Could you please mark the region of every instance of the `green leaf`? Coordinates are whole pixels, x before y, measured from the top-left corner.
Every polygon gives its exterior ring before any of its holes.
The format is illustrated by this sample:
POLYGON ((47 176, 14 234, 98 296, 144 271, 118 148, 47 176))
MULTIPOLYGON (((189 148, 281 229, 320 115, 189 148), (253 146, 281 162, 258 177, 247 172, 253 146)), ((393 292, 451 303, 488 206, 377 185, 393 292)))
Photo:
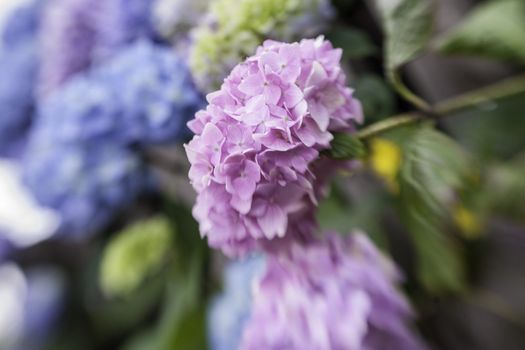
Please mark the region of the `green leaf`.
POLYGON ((492 101, 454 114, 449 118, 443 118, 443 124, 453 137, 461 142, 470 152, 475 154, 476 158, 480 159, 484 162, 490 162, 495 160, 508 159, 517 155, 521 150, 525 149, 525 120, 523 117, 523 110, 525 110, 525 92, 514 96, 492 101))
POLYGON ((167 220, 163 218, 158 217, 151 219, 136 223, 122 231, 110 241, 105 250, 101 265, 100 283, 104 292, 109 295, 116 296, 124 296, 128 295, 133 291, 150 275, 158 271, 164 262, 167 255, 170 250, 172 229, 167 220))
POLYGON ((353 230, 362 230, 366 232, 379 247, 386 249, 387 245, 385 233, 378 218, 382 213, 385 207, 388 202, 383 191, 375 186, 367 186, 360 182, 356 183, 356 179, 348 186, 358 186, 363 191, 358 194, 349 194, 347 199, 343 194, 343 192, 338 186, 332 185, 330 196, 321 202, 316 213, 316 217, 322 230, 334 230, 343 234, 347 234, 353 230))
POLYGON ((331 32, 327 34, 327 38, 333 43, 334 47, 338 47, 343 49, 343 56, 345 60, 350 59, 361 59, 375 54, 378 52, 378 48, 373 44, 366 32, 355 28, 344 26, 339 26, 334 28, 331 32))
POLYGON ((443 53, 473 55, 525 64, 525 2, 521 0, 502 0, 498 1, 489 1, 478 6, 459 26, 448 33, 441 39, 438 47, 443 53))
POLYGON ((446 136, 434 130, 427 128, 423 128, 414 132, 412 136, 403 141, 404 156, 399 177, 400 189, 400 201, 402 218, 410 233, 417 252, 419 277, 426 289, 433 293, 452 292, 462 292, 465 288, 465 269, 461 249, 457 241, 447 231, 451 221, 451 205, 456 195, 466 186, 472 170, 472 161, 454 141, 446 136))
POLYGON ((330 145, 331 147, 327 152, 329 156, 335 159, 346 159, 363 158, 366 154, 366 149, 363 143, 357 138, 349 134, 345 133, 334 133, 334 139, 332 140, 330 145))
POLYGON ((386 55, 387 69, 394 70, 407 63, 423 50, 427 43, 432 33, 433 24, 432 1, 428 0, 399 0, 395 1, 385 0, 377 0, 378 7, 383 16, 384 22, 384 27, 387 40, 386 47, 386 55))
POLYGON ((428 109, 428 104, 409 90, 402 82, 399 76, 398 69, 403 65, 413 59, 424 49, 428 42, 432 33, 433 25, 433 0, 376 0, 377 7, 381 14, 383 19, 383 25, 386 39, 385 56, 385 67, 387 76, 395 88, 402 96, 415 105, 422 109, 428 109))
POLYGON ((206 326, 205 309, 206 301, 202 295, 202 282, 203 260, 200 254, 196 254, 189 263, 190 269, 183 274, 176 276, 168 288, 167 301, 158 329, 159 333, 159 344, 158 349, 164 350, 179 349, 206 349, 206 326))
POLYGON ((525 206, 522 199, 525 195, 525 157, 525 152, 508 162, 496 164, 489 167, 484 180, 476 192, 478 201, 484 212, 484 217, 489 217, 495 214, 512 220, 522 225, 525 225, 525 206))
POLYGON ((188 208, 172 201, 166 209, 177 228, 177 234, 175 238, 178 259, 175 271, 167 292, 167 302, 159 326, 159 344, 158 349, 164 350, 179 349, 197 350, 206 348, 206 334, 205 313, 206 297, 203 283, 206 279, 205 275, 209 249, 205 240, 201 238, 197 224, 188 208))
POLYGON ((365 75, 356 82, 355 87, 355 97, 361 101, 367 122, 381 120, 393 115, 396 109, 396 101, 395 96, 392 90, 383 79, 375 75, 365 75))

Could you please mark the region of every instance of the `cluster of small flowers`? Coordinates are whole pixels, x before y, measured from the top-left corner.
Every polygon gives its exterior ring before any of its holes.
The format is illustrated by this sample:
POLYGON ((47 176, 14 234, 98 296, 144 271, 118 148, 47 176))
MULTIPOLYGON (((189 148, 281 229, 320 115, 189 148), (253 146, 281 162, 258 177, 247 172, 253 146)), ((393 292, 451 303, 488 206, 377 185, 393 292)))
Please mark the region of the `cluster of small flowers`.
POLYGON ((264 258, 258 257, 229 263, 225 271, 224 291, 212 303, 208 317, 210 343, 213 350, 234 349, 250 350, 261 349, 310 349, 314 350, 337 349, 379 349, 408 350, 425 349, 425 345, 409 327, 413 314, 408 302, 395 286, 401 282, 401 273, 373 244, 363 233, 355 232, 344 237, 337 233, 328 232, 323 239, 311 239, 305 242, 295 242, 279 254, 269 254, 264 258))
POLYGON ((148 177, 138 155, 130 148, 134 145, 141 145, 178 140, 185 134, 184 123, 202 105, 202 98, 194 88, 189 73, 181 59, 168 49, 144 40, 136 42, 103 65, 71 79, 59 90, 48 97, 39 108, 37 121, 33 128, 23 164, 24 180, 41 204, 51 207, 60 212, 63 220, 61 232, 72 234, 81 234, 94 231, 106 222, 119 207, 134 200, 137 194, 148 185, 148 177), (47 186, 40 186, 44 178, 47 186))
POLYGON ((424 349, 423 345, 407 325, 413 316, 408 303, 395 287, 400 281, 400 273, 374 246, 364 234, 356 233, 343 237, 337 233, 328 233, 323 241, 314 240, 306 243, 294 243, 285 254, 269 257, 267 269, 263 277, 256 285, 254 303, 249 321, 244 331, 240 349, 246 350, 267 349, 390 349, 401 350, 424 349))
POLYGON ((211 3, 209 11, 202 23, 192 33, 192 45, 190 51, 190 66, 196 82, 202 91, 210 92, 218 88, 224 79, 236 64, 252 53, 264 38, 285 41, 292 41, 301 37, 317 35, 334 14, 328 0, 218 0, 211 3))
POLYGON ((39 83, 39 92, 41 96, 46 96, 55 90, 72 76, 109 57, 127 44, 138 38, 151 36, 152 29, 150 21, 149 0, 49 0, 49 4, 45 7, 40 38, 42 47, 41 56, 41 65, 39 83))
POLYGON ((318 157, 321 150, 329 148, 333 131, 352 131, 354 123, 363 120, 359 102, 352 97, 352 90, 345 86, 345 77, 340 66, 341 50, 334 47, 320 36, 317 40, 305 40, 291 45, 268 40, 257 50, 257 54, 236 66, 219 91, 208 95, 209 106, 205 110, 198 112, 195 119, 189 123, 190 128, 197 136, 185 147, 191 164, 190 179, 198 195, 193 215, 199 220, 201 232, 213 247, 220 248, 227 254, 238 255, 255 248, 260 240, 265 241, 291 234, 290 228, 295 227, 301 232, 300 227, 311 214, 311 207, 317 200, 314 174, 312 164, 318 157))

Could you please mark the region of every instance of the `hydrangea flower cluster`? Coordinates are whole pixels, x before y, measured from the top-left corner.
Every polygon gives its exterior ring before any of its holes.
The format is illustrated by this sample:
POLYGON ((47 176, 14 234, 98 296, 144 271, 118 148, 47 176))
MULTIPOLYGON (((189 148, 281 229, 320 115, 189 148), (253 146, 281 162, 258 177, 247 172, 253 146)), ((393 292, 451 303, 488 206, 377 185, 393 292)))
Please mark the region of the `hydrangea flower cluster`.
POLYGON ((261 242, 312 231, 308 225, 319 189, 313 164, 319 157, 319 151, 329 148, 333 131, 351 131, 355 122, 363 120, 360 103, 352 97, 352 90, 345 86, 345 76, 340 66, 341 50, 333 48, 329 42, 320 37, 315 40, 306 40, 291 44, 267 41, 257 51, 256 55, 236 66, 219 91, 207 96, 209 104, 206 110, 200 111, 188 125, 197 136, 185 147, 191 166, 189 175, 192 185, 198 193, 194 214, 200 224, 201 233, 207 237, 210 245, 223 250, 226 254, 237 255, 253 249, 261 242))
POLYGON ((33 88, 37 73, 38 61, 36 35, 40 10, 40 7, 36 1, 14 9, 8 14, 1 38, 0 65, 0 156, 15 156, 21 147, 22 136, 26 130, 31 118, 31 113, 33 109, 33 88))
POLYGON ((169 48, 157 45, 147 40, 139 40, 107 63, 94 71, 94 79, 103 81, 105 85, 111 87, 110 97, 117 99, 119 118, 115 119, 112 128, 114 133, 121 133, 114 138, 122 139, 126 142, 148 143, 171 142, 178 140, 189 133, 186 128, 185 123, 200 108, 204 105, 204 99, 200 92, 194 86, 192 77, 184 60, 169 48))
POLYGON ((208 315, 208 331, 211 348, 214 350, 227 350, 238 349, 245 326, 250 317, 252 302, 252 290, 257 279, 263 274, 265 266, 265 259, 260 256, 255 256, 243 260, 230 262, 225 268, 224 279, 224 288, 222 294, 218 295, 211 303, 208 315))
POLYGON ((170 49, 158 46, 148 41, 138 41, 106 63, 72 79, 59 90, 48 97, 40 107, 37 121, 33 128, 23 165, 25 182, 41 204, 57 210, 62 218, 61 232, 71 234, 82 234, 94 231, 104 225, 114 212, 127 203, 133 201, 137 194, 147 186, 149 181, 140 158, 134 148, 160 142, 177 142, 184 134, 184 123, 201 105, 202 99, 193 86, 187 69, 182 61, 170 49))
POLYGON ((103 4, 104 8, 102 12, 96 19, 96 24, 98 40, 96 49, 94 53, 97 60, 105 59, 111 56, 116 52, 138 39, 150 38, 154 38, 156 35, 152 21, 153 3, 156 1, 148 0, 105 0, 103 4))
POLYGON ((53 209, 58 213, 61 219, 59 227, 55 234, 73 237, 78 237, 93 233, 105 225, 124 204, 132 202, 140 191, 144 189, 147 180, 145 170, 139 159, 130 151, 126 149, 107 142, 97 143, 85 144, 67 144, 61 143, 49 144, 46 148, 43 144, 32 143, 24 162, 24 180, 26 185, 32 192, 39 204, 53 209))
POLYGON ((42 51, 39 87, 39 94, 44 96, 55 90, 71 76, 87 68, 92 62, 92 52, 96 42, 96 28, 94 19, 102 12, 104 0, 50 0, 49 5, 45 7, 42 23, 41 40, 42 51))
POLYGON ((150 36, 152 30, 150 20, 150 0, 50 0, 49 5, 45 7, 41 36, 42 46, 42 65, 40 74, 39 91, 42 96, 46 96, 60 86, 73 75, 86 69, 98 62, 109 57, 127 44, 138 38, 150 36))
POLYGON ((208 92, 217 89, 221 84, 223 80, 236 64, 252 53, 262 42, 263 38, 285 41, 291 41, 301 37, 316 36, 333 14, 328 0, 218 0, 211 3, 209 12, 205 21, 192 32, 193 43, 190 53, 190 65, 197 84, 204 91, 208 92))
POLYGON ((267 270, 256 286, 251 317, 244 332, 240 349, 246 350, 267 349, 310 349, 314 350, 337 349, 386 349, 401 350, 424 349, 424 346, 408 327, 412 312, 406 300, 396 289, 396 284, 400 282, 400 273, 374 246, 364 234, 355 233, 343 238, 340 234, 329 233, 323 241, 315 240, 305 243, 296 243, 284 254, 268 257, 267 270))

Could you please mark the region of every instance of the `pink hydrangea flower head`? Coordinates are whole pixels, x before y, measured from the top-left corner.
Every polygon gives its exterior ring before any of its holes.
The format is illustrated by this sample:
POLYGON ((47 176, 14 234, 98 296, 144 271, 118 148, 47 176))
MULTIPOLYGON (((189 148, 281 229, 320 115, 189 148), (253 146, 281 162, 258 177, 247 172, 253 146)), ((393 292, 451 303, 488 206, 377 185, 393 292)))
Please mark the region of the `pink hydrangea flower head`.
POLYGON ((314 350, 337 349, 360 350, 365 349, 420 350, 426 348, 417 335, 411 331, 409 324, 413 316, 409 304, 397 289, 401 276, 395 266, 379 252, 364 234, 354 233, 345 237, 332 232, 322 240, 315 239, 302 243, 294 242, 278 254, 269 254, 265 273, 255 285, 251 315, 244 329, 240 349, 245 350, 309 349, 314 350))
POLYGON ((293 233, 292 227, 306 226, 294 222, 294 220, 305 220, 317 202, 316 175, 313 171, 313 164, 318 161, 321 151, 329 148, 334 132, 352 131, 356 122, 361 122, 363 117, 360 103, 352 95, 352 90, 345 85, 345 76, 340 66, 341 50, 332 48, 332 44, 321 37, 290 44, 267 40, 258 50, 256 54, 234 68, 219 90, 206 96, 209 104, 188 125, 196 135, 185 147, 191 164, 189 178, 198 195, 193 214, 199 222, 202 235, 207 236, 209 244, 232 256, 241 254, 293 233))

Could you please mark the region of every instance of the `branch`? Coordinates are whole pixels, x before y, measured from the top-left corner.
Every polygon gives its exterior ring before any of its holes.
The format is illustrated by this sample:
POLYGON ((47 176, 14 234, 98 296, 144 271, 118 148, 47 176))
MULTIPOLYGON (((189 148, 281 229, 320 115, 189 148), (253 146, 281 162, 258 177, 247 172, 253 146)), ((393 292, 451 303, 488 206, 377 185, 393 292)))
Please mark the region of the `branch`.
MULTIPOLYGON (((509 78, 498 83, 446 100, 435 105, 432 111, 438 117, 443 117, 470 107, 489 102, 499 99, 512 96, 520 93, 525 92, 525 74, 515 77, 509 78)), ((357 138, 364 140, 398 127, 414 124, 424 119, 425 115, 421 112, 414 112, 394 116, 373 124, 361 130, 356 134, 357 138)))

